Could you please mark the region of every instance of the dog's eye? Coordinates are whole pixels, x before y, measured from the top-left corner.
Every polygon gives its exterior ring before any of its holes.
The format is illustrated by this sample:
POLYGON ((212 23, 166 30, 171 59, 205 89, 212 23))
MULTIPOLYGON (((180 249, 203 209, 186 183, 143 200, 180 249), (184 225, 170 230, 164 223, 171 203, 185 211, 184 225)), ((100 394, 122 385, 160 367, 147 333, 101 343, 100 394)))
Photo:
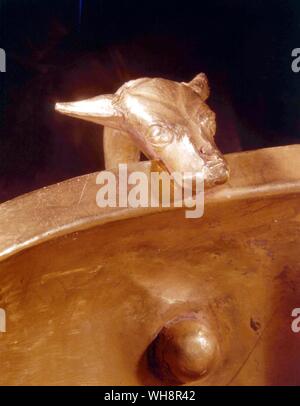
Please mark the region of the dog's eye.
POLYGON ((152 146, 155 147, 161 148, 166 146, 172 143, 174 137, 175 131, 171 131, 173 129, 162 126, 156 125, 154 125, 149 128, 148 137, 148 139, 152 146))

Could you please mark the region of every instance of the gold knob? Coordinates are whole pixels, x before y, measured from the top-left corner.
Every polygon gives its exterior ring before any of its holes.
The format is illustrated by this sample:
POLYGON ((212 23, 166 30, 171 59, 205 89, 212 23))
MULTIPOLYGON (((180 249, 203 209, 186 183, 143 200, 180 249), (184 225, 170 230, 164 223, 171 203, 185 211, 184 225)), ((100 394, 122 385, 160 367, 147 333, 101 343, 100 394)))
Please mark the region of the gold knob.
POLYGON ((219 347, 217 339, 213 330, 208 323, 196 318, 191 320, 187 318, 168 323, 160 332, 150 348, 149 356, 150 364, 156 375, 158 375, 161 379, 170 383, 185 383, 199 379, 207 375, 211 370, 217 361, 219 354, 219 347))

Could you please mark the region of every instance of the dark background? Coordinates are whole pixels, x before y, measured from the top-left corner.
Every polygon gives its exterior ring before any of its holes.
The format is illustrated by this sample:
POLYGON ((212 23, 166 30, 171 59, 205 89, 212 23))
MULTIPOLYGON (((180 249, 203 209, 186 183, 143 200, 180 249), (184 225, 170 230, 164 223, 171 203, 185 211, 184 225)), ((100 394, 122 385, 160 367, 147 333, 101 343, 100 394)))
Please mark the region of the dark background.
POLYGON ((144 76, 159 76, 186 82, 200 71, 207 72, 213 92, 208 102, 217 114, 217 142, 223 152, 238 151, 299 142, 300 75, 291 71, 291 50, 300 46, 300 0, 239 1, 235 0, 161 1, 53 0, 0 0, 0 48, 5 48, 7 55, 7 73, 0 73, 0 202, 42 186, 103 168, 101 130, 98 126, 58 115, 52 110, 55 102, 83 98, 114 91, 126 80, 144 76))

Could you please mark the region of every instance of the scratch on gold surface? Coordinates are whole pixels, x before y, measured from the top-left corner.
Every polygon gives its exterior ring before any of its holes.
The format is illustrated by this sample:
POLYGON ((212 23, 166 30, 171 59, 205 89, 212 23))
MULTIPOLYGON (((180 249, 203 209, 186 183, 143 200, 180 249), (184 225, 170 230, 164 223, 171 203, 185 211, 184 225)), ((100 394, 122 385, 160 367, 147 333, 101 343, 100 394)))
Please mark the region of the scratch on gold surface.
POLYGON ((87 175, 86 179, 81 192, 79 200, 77 204, 78 206, 81 202, 86 188, 89 178, 89 175, 87 175))
POLYGON ((90 273, 94 273, 98 271, 102 268, 102 265, 98 265, 98 266, 92 268, 88 268, 82 267, 68 270, 63 272, 59 271, 57 272, 53 272, 43 275, 41 279, 41 282, 44 283, 49 280, 52 279, 59 278, 71 275, 82 272, 90 273))

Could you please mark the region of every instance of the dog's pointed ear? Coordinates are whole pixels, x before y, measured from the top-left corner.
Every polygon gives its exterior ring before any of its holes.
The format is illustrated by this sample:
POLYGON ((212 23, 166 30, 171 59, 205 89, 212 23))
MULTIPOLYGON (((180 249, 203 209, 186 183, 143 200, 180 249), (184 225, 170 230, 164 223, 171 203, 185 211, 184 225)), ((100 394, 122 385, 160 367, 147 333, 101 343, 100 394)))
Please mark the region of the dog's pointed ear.
POLYGON ((198 93, 202 100, 204 101, 209 97, 210 91, 210 90, 207 77, 204 73, 200 73, 194 77, 189 83, 184 83, 191 88, 197 93, 198 93))
POLYGON ((61 113, 72 117, 81 119, 106 126, 113 127, 111 128, 121 129, 122 119, 122 114, 113 102, 114 95, 107 95, 97 96, 89 99, 73 102, 60 103, 56 103, 55 110, 61 113))

